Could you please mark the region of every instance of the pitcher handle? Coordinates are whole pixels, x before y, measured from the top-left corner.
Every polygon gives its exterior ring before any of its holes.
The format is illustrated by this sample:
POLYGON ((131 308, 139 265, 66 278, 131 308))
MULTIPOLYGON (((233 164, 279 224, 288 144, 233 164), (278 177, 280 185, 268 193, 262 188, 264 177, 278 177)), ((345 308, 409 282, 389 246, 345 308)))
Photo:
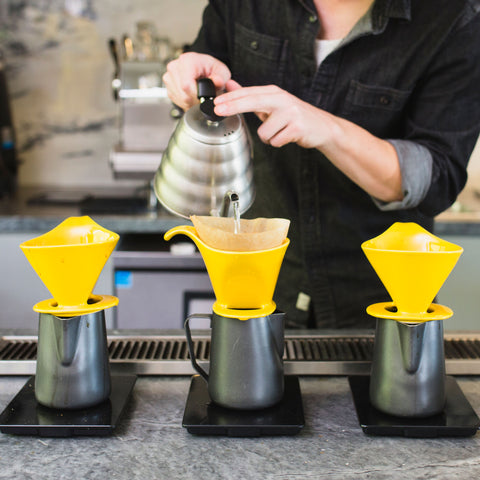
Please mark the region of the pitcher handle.
POLYGON ((194 347, 189 323, 191 318, 207 318, 207 317, 211 319, 211 314, 192 314, 187 317, 184 324, 187 342, 189 352, 191 361, 193 367, 208 383, 209 377, 205 371, 197 362, 194 352, 194 347))

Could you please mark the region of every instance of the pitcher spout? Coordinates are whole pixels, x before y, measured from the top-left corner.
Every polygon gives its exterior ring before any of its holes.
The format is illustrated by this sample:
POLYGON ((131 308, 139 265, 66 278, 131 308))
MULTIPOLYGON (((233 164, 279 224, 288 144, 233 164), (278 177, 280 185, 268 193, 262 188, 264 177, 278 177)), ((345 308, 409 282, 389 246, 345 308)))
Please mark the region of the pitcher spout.
POLYGON ((81 318, 80 316, 68 318, 60 318, 52 315, 53 320, 54 334, 56 342, 57 352, 57 358, 62 365, 67 366, 71 365, 75 357, 77 351, 81 318))
POLYGON ((425 329, 426 323, 420 323, 416 324, 397 322, 398 333, 399 335, 404 369, 409 373, 413 374, 418 370, 422 356, 425 333, 425 329))

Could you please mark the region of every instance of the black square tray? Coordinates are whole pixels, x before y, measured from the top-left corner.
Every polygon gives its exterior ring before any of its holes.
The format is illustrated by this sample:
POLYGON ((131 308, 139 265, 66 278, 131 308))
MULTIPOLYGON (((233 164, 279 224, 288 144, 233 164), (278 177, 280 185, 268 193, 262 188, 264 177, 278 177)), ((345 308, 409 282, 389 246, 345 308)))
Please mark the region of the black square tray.
POLYGON ((480 420, 461 390, 454 378, 450 376, 446 376, 446 404, 443 412, 433 416, 424 418, 408 418, 389 415, 378 410, 370 404, 369 393, 370 376, 350 376, 349 382, 359 422, 364 433, 374 435, 415 437, 424 438, 456 436, 454 437, 474 436, 480 426, 480 420))
POLYGON ((218 435, 236 437, 270 436, 277 435, 294 435, 300 432, 304 425, 303 407, 299 382, 297 376, 285 376, 285 391, 284 398, 278 404, 268 408, 259 410, 242 410, 230 409, 219 406, 212 402, 208 393, 208 385, 202 377, 195 375, 192 379, 186 405, 182 424, 189 433, 200 435, 218 435))
POLYGON ((127 404, 137 378, 135 375, 112 375, 111 380, 112 390, 109 399, 98 405, 89 408, 70 410, 53 409, 39 404, 35 397, 34 388, 35 376, 30 377, 22 388, 0 415, 0 432, 19 435, 35 435, 47 437, 92 436, 100 436, 112 434, 127 404))

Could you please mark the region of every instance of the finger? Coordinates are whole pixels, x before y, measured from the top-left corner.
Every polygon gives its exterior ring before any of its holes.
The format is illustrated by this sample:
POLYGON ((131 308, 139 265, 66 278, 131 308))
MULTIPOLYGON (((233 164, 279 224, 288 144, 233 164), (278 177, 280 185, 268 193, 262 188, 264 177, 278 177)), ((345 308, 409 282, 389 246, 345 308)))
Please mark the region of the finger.
POLYGON ((242 87, 239 83, 232 79, 231 79, 227 81, 225 85, 227 92, 233 91, 242 88, 242 87))
POLYGON ((167 92, 168 96, 173 103, 184 110, 187 110, 198 102, 195 94, 189 93, 182 89, 175 86, 165 77, 164 83, 167 88, 167 92))
MULTIPOLYGON (((215 101, 215 112, 219 115, 228 116, 236 114, 250 112, 270 114, 275 107, 275 102, 271 101, 263 96, 249 95, 244 95, 237 98, 226 101, 215 101)), ((229 93, 235 93, 243 89, 241 89, 229 93)), ((223 96, 229 94, 224 94, 217 98, 222 98, 223 96)))
POLYGON ((164 74, 163 79, 169 97, 175 104, 184 109, 187 109, 197 102, 196 93, 196 87, 194 77, 187 64, 179 59, 170 62, 167 66, 167 72, 164 74))
POLYGON ((270 138, 269 143, 272 147, 278 148, 282 147, 290 143, 294 143, 294 141, 291 134, 289 126, 287 125, 286 127, 279 131, 272 137, 270 138))
POLYGON ((163 78, 169 97, 179 106, 183 108, 190 107, 198 102, 197 95, 197 79, 205 77, 211 78, 217 89, 223 89, 226 82, 230 79, 231 75, 227 66, 218 60, 211 56, 192 52, 181 54, 178 59, 174 60, 167 65, 167 71, 163 78))
POLYGON ((227 116, 242 113, 250 112, 270 114, 274 109, 278 108, 282 100, 282 96, 276 92, 264 87, 243 87, 236 90, 228 92, 217 97, 214 102, 216 106, 215 111, 218 115, 227 116))
POLYGON ((268 114, 261 112, 256 112, 255 115, 263 122, 268 119, 268 114))
POLYGON ((257 133, 259 137, 264 143, 271 144, 272 139, 282 131, 288 124, 288 119, 280 115, 275 115, 275 114, 268 117, 260 127, 258 128, 257 133))
POLYGON ((222 64, 216 68, 206 76, 212 80, 214 84, 217 89, 222 91, 226 88, 226 84, 230 81, 230 72, 227 67, 222 64))
POLYGON ((272 86, 248 87, 241 87, 238 83, 233 80, 230 80, 241 88, 236 88, 228 91, 217 98, 217 104, 238 100, 245 97, 256 97, 260 98, 265 97, 270 97, 278 95, 281 91, 278 87, 272 86))
POLYGON ((168 90, 172 95, 177 96, 184 97, 182 96, 190 97, 195 94, 195 82, 193 81, 190 82, 186 81, 185 77, 176 73, 168 72, 163 76, 164 83, 168 90))
POLYGON ((230 71, 224 63, 209 55, 192 52, 188 52, 181 55, 178 63, 181 69, 180 73, 186 76, 190 80, 206 77, 211 78, 216 86, 223 88, 225 84, 231 77, 230 71))

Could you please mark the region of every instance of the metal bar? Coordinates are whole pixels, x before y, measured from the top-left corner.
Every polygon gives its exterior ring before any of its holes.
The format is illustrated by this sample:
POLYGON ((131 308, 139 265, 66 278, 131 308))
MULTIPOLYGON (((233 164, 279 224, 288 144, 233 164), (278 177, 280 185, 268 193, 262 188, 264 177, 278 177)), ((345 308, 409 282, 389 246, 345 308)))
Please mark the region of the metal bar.
MULTIPOLYGON (((284 368, 286 374, 309 375, 352 375, 369 374, 374 342, 374 334, 359 334, 355 335, 336 332, 309 334, 305 332, 299 334, 287 332, 285 339, 284 368)), ((195 373, 191 365, 183 332, 172 334, 147 335, 135 334, 117 334, 108 336, 108 347, 112 372, 134 373, 140 375, 190 375, 195 373)), ((480 332, 445 334, 446 369, 449 375, 480 375, 480 332)), ((35 373, 36 361, 37 336, 31 335, 7 335, 0 338, 0 375, 30 375, 35 373)), ((207 333, 194 335, 196 354, 201 365, 208 369, 210 338, 207 333)))

